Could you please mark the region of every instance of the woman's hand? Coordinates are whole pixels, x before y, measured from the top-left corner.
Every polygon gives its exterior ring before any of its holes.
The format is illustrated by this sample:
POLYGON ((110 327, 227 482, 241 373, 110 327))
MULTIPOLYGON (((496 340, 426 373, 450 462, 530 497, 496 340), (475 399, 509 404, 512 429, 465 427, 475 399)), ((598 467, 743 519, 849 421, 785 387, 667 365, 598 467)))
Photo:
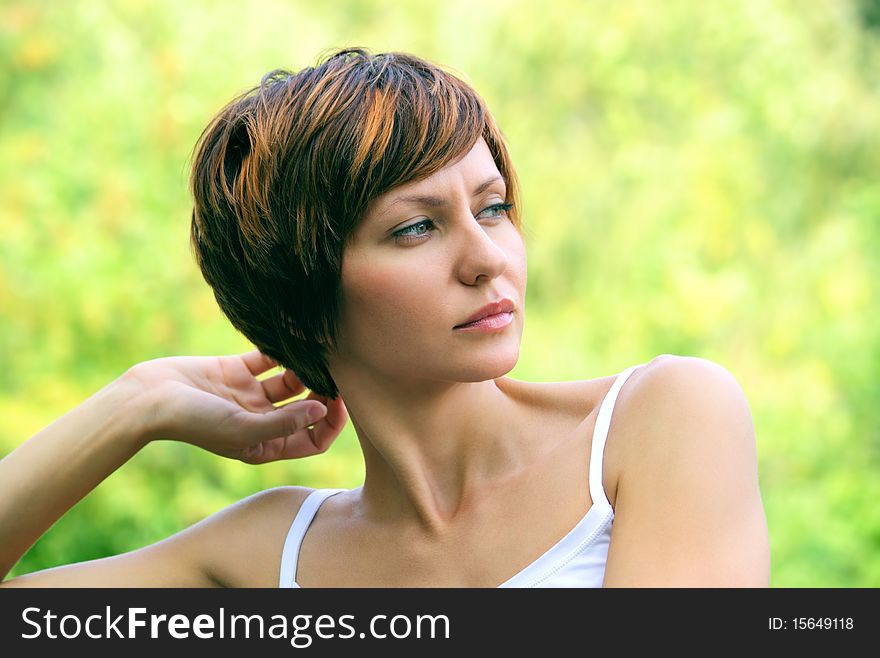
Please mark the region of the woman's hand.
POLYGON ((310 392, 307 398, 279 407, 272 405, 305 392, 305 386, 292 371, 288 370, 259 382, 255 377, 278 364, 257 349, 243 354, 215 357, 180 356, 160 358, 140 363, 130 368, 124 377, 143 390, 150 402, 151 416, 148 422, 145 440, 167 439, 187 442, 219 455, 254 464, 309 456, 324 452, 339 435, 348 417, 342 398, 329 399, 310 392))

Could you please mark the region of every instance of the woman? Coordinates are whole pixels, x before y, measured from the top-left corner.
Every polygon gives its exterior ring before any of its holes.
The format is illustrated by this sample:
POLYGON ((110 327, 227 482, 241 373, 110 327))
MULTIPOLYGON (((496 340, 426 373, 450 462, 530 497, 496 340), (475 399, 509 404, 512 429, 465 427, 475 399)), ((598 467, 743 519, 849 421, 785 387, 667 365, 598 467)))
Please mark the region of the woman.
POLYGON ((221 111, 200 137, 193 165, 192 248, 223 312, 258 349, 240 356, 163 358, 138 364, 0 461, 0 561, 5 575, 31 544, 68 509, 146 444, 158 439, 186 441, 223 456, 255 464, 322 454, 332 443, 350 415, 365 457, 365 482, 354 490, 279 487, 253 495, 156 544, 125 554, 41 571, 5 581, 4 586, 358 587, 363 586, 768 586, 769 543, 757 477, 754 429, 745 395, 727 369, 702 359, 664 355, 610 377, 536 384, 506 377, 517 361, 525 313, 526 255, 518 207, 517 178, 501 133, 479 96, 460 79, 413 55, 350 48, 294 75, 276 70, 221 111), (286 371, 261 381, 255 377, 280 364, 286 371), (275 409, 308 388, 308 397, 275 409))

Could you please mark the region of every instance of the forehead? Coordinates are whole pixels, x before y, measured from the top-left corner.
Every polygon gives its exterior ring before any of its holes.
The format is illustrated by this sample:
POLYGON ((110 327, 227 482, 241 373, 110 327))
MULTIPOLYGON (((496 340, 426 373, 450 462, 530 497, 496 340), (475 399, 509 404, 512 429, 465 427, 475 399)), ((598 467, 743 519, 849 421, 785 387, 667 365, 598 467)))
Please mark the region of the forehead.
POLYGON ((427 205, 434 205, 425 197, 436 197, 452 191, 463 184, 467 194, 480 192, 494 182, 499 186, 504 187, 503 179, 484 140, 480 137, 468 153, 447 165, 430 176, 395 187, 374 200, 370 207, 370 215, 374 212, 387 212, 410 203, 424 203, 428 201, 427 205))

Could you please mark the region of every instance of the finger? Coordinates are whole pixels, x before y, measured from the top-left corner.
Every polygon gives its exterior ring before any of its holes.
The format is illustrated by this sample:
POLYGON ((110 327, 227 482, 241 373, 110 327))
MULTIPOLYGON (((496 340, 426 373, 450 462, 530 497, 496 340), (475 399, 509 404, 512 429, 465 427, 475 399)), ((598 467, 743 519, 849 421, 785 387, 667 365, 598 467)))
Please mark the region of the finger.
POLYGON ((331 399, 311 393, 308 399, 314 399, 325 403, 327 410, 325 417, 288 437, 276 438, 262 442, 256 446, 252 446, 253 450, 250 454, 242 457, 242 461, 252 464, 260 464, 278 460, 299 458, 311 456, 325 452, 338 437, 348 419, 348 414, 341 396, 331 399))
POLYGON ((304 458, 319 454, 327 448, 319 448, 311 441, 307 429, 302 429, 291 436, 272 439, 263 442, 243 451, 241 460, 251 464, 260 464, 278 460, 304 458))
POLYGON ((281 402, 302 393, 306 388, 305 386, 293 372, 289 370, 285 370, 284 372, 260 381, 262 388, 267 399, 271 402, 281 402))
POLYGON ((237 416, 238 427, 235 434, 251 445, 276 438, 293 436, 302 430, 301 437, 308 441, 308 433, 304 431, 307 426, 315 422, 326 414, 326 407, 314 400, 302 400, 290 403, 282 407, 265 412, 251 412, 242 410, 237 416))
POLYGON ((317 447, 323 451, 327 449, 340 434, 348 419, 348 415, 341 397, 330 399, 316 394, 312 391, 306 399, 308 400, 315 399, 325 404, 327 411, 326 415, 314 423, 314 430, 311 435, 317 447))
POLYGON ((278 365, 276 361, 267 355, 263 354, 259 349, 256 349, 239 355, 241 359, 252 374, 256 376, 278 365))
POLYGON ((348 413, 342 398, 339 395, 336 399, 318 398, 320 402, 324 403, 327 409, 327 413, 323 419, 318 422, 326 422, 328 426, 339 432, 343 429, 348 421, 348 413))
MULTIPOLYGON (((347 414, 340 398, 327 402, 326 415, 322 418, 315 420, 312 424, 297 432, 291 437, 286 437, 286 443, 279 439, 272 439, 272 446, 265 448, 273 454, 272 459, 289 459, 314 455, 326 451, 339 435, 347 419, 347 414)), ((307 399, 324 402, 327 398, 311 393, 307 399)))

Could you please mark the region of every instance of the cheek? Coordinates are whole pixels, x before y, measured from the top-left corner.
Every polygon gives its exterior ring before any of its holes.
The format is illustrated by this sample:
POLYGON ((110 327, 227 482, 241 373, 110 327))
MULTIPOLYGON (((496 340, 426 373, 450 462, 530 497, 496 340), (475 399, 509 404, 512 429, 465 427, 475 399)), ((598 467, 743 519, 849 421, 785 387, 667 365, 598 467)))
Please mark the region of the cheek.
POLYGON ((527 266, 527 260, 526 249, 523 237, 513 227, 510 236, 504 240, 503 247, 508 256, 508 276, 517 280, 524 284, 526 280, 527 266))
POLYGON ((429 283, 429 270, 414 259, 405 262, 378 262, 377 258, 368 263, 352 258, 343 268, 343 300, 346 318, 355 324, 351 327, 365 329, 369 327, 384 330, 393 327, 411 327, 426 315, 435 302, 431 300, 430 290, 436 289, 436 283, 429 283))

